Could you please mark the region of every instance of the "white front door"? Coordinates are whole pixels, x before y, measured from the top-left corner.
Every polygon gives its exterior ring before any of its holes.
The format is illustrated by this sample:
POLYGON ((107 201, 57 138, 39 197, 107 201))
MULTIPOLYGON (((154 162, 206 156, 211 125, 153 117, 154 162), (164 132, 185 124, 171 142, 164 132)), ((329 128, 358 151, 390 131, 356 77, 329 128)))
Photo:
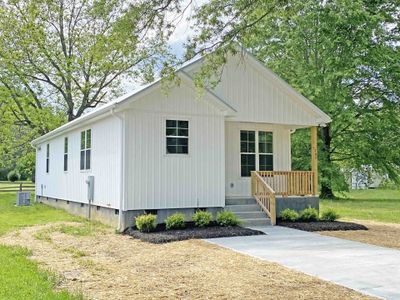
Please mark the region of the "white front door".
POLYGON ((255 123, 225 122, 225 150, 226 180, 226 197, 249 197, 251 194, 251 183, 250 172, 254 170, 290 170, 290 134, 288 129, 278 128, 274 125, 255 123), (279 148, 279 155, 277 151, 279 148))

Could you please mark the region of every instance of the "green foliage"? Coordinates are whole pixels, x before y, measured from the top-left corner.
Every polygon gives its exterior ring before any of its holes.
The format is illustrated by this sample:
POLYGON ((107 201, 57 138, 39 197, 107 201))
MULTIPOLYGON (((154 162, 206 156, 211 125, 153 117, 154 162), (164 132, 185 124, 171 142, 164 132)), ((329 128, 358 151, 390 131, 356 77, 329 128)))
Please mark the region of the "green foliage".
MULTIPOLYGON (((393 180, 398 180, 400 167, 400 152, 393 149, 400 149, 400 139, 392 137, 400 136, 400 65, 396 63, 400 58, 399 45, 398 5, 394 1, 386 0, 378 2, 358 0, 352 1, 331 1, 295 0, 290 2, 268 1, 249 1, 233 0, 228 3, 222 0, 215 0, 202 5, 196 14, 195 33, 189 44, 189 53, 208 52, 216 49, 228 49, 238 41, 266 65, 319 107, 331 117, 334 122, 319 130, 319 159, 321 196, 333 198, 333 190, 347 190, 347 185, 342 174, 343 169, 359 168, 363 165, 371 165, 376 172, 389 175, 393 180)), ((309 165, 310 141, 307 133, 301 133, 293 141, 293 149, 294 169, 305 170, 309 165)), ((223 51, 219 55, 228 56, 223 51)))
POLYGON ((122 0, 85 1, 81 0, 49 1, 45 0, 28 0, 24 1, 2 1, 0 8, 0 118, 1 122, 0 139, 0 168, 17 169, 23 179, 31 179, 34 169, 34 149, 29 145, 33 139, 46 133, 66 122, 81 116, 85 111, 110 100, 122 92, 122 78, 128 78, 139 83, 153 80, 155 72, 165 68, 164 74, 171 74, 171 65, 176 64, 176 57, 171 54, 167 43, 176 23, 165 16, 180 10, 179 3, 174 1, 160 0, 139 1, 127 3, 122 0))
POLYGON ((21 121, 16 112, 16 103, 9 94, 1 93, 2 89, 0 81, 0 118, 2 122, 0 133, 0 169, 11 170, 17 170, 20 175, 22 180, 31 179, 34 172, 35 160, 35 150, 29 143, 37 137, 63 124, 66 120, 65 115, 56 110, 55 111, 44 108, 40 110, 35 109, 27 103, 18 103, 23 107, 27 107, 24 111, 26 118, 29 118, 29 124, 21 121))
POLYGON ((217 213, 216 222, 217 220, 218 225, 223 226, 237 226, 241 224, 240 220, 238 218, 233 212, 229 211, 223 211, 217 213))
POLYGON ((339 215, 335 210, 331 209, 327 209, 322 212, 321 219, 325 221, 333 221, 337 220, 340 216, 339 215))
POLYGON ((138 230, 142 232, 150 232, 154 230, 155 230, 157 224, 156 223, 157 216, 152 214, 142 214, 144 215, 137 216, 135 219, 135 224, 138 230))
POLYGON ((166 228, 167 230, 174 229, 184 228, 185 224, 185 218, 184 214, 180 213, 176 213, 171 215, 165 219, 166 228))
POLYGON ((288 208, 281 211, 279 216, 282 221, 286 221, 293 222, 297 221, 299 218, 299 213, 294 210, 288 208))
POLYGON ((394 181, 386 178, 383 178, 382 182, 380 183, 379 188, 385 190, 385 189, 392 190, 398 190, 400 189, 400 185, 394 181))
POLYGON ((318 211, 314 208, 309 207, 309 208, 304 209, 300 214, 300 218, 299 219, 304 222, 307 222, 318 221, 319 217, 318 211))
POLYGON ((203 227, 209 225, 212 219, 212 215, 210 212, 198 210, 193 214, 192 219, 196 226, 199 227, 203 227))
MULTIPOLYGON (((85 1, 67 0, 62 2, 41 0, 28 0, 21 2, 9 2, 0 9, 0 31, 3 37, 0 42, 0 64, 6 69, 5 76, 0 79, 17 101, 23 101, 24 97, 36 109, 40 110, 47 104, 53 103, 53 108, 62 106, 70 121, 79 116, 88 108, 108 100, 120 92, 122 76, 131 76, 140 80, 152 80, 155 68, 160 67, 160 56, 163 64, 168 66, 173 56, 169 56, 167 42, 175 24, 166 18, 166 14, 179 10, 179 4, 171 1, 150 0, 145 2, 132 2, 127 5, 123 0, 85 1), (20 95, 22 90, 27 90, 27 95, 20 95)), ((24 118, 23 110, 28 107, 17 108, 16 113, 24 118)))
POLYGON ((20 176, 18 172, 14 170, 13 170, 9 172, 7 176, 7 177, 10 182, 14 182, 19 180, 20 178, 20 176))
POLYGON ((8 174, 11 170, 8 168, 0 168, 0 181, 3 181, 8 180, 7 176, 8 174))

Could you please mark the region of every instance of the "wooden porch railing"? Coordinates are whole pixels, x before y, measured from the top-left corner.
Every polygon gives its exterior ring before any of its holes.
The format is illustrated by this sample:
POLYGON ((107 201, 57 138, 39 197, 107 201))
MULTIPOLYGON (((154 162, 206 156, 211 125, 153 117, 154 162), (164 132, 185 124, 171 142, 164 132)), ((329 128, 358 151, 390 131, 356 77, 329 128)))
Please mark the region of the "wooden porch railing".
POLYGON ((256 171, 251 171, 251 182, 252 194, 264 212, 270 217, 272 225, 276 225, 276 203, 275 194, 274 190, 270 187, 258 173, 260 173, 256 171))
POLYGON ((315 172, 311 171, 256 171, 268 185, 274 190, 276 195, 287 196, 298 196, 315 195, 317 194, 315 182, 315 172))
POLYGON ((270 217, 272 225, 276 225, 276 194, 284 197, 291 196, 299 196, 316 195, 316 173, 312 171, 251 171, 251 193, 266 214, 270 217))

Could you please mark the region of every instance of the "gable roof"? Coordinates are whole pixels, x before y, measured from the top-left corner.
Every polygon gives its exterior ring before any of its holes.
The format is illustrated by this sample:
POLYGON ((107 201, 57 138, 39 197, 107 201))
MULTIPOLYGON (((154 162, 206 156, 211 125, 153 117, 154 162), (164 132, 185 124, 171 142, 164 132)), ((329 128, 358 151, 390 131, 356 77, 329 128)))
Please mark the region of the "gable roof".
POLYGON ((254 65, 254 67, 274 78, 277 81, 283 86, 284 86, 286 90, 295 96, 295 99, 306 106, 317 115, 321 116, 321 126, 331 122, 333 120, 328 115, 312 102, 297 91, 290 85, 270 69, 263 64, 252 54, 245 49, 243 49, 250 59, 249 61, 254 65))
MULTIPOLYGON (((67 130, 79 127, 83 123, 111 112, 121 105, 125 103, 137 100, 142 96, 152 91, 156 88, 158 88, 161 83, 161 78, 158 79, 118 98, 87 113, 53 130, 46 134, 35 139, 30 143, 34 146, 48 139, 59 135, 67 130)), ((223 111, 227 114, 233 114, 237 111, 233 107, 224 100, 208 89, 206 87, 205 91, 205 95, 214 102, 217 108, 223 111)), ((187 62, 176 70, 177 75, 186 82, 192 82, 193 78, 183 70, 185 68, 201 60, 201 57, 197 57, 187 62)))
MULTIPOLYGON (((251 66, 263 75, 268 78, 273 80, 279 84, 285 92, 291 95, 291 99, 295 100, 299 104, 304 107, 309 111, 318 116, 318 125, 324 126, 332 121, 330 117, 317 106, 312 102, 297 91, 289 84, 270 69, 260 62, 256 57, 243 47, 237 44, 237 50, 243 54, 243 56, 247 59, 246 62, 250 63, 251 66)), ((200 57, 199 59, 185 66, 185 70, 191 71, 196 70, 203 61, 205 57, 200 57)))
MULTIPOLYGON (((118 98, 85 114, 74 120, 65 124, 42 136, 32 141, 32 145, 34 146, 48 139, 59 135, 68 130, 79 127, 81 125, 95 118, 104 116, 107 113, 111 113, 120 106, 125 103, 137 100, 142 96, 151 92, 161 84, 161 78, 156 79, 156 80, 118 98)), ((303 96, 294 89, 285 81, 278 76, 260 62, 250 53, 246 49, 242 48, 241 49, 248 57, 251 64, 260 71, 272 77, 283 85, 286 90, 292 94, 294 98, 320 117, 320 125, 324 125, 327 123, 331 122, 331 118, 310 101, 303 96)), ((224 111, 225 115, 234 115, 237 111, 228 101, 209 89, 205 87, 205 95, 212 100, 218 109, 224 111)), ((200 56, 194 58, 183 64, 176 70, 177 75, 181 77, 182 80, 193 83, 193 77, 187 72, 203 62, 204 57, 200 56)))

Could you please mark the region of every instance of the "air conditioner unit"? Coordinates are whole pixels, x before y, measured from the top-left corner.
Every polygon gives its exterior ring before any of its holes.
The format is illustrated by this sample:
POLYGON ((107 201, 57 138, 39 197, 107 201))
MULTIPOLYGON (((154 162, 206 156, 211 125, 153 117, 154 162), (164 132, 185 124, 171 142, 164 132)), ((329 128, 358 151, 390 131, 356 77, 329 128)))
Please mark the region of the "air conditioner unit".
POLYGON ((17 195, 16 204, 18 206, 29 206, 30 204, 30 192, 19 191, 18 193, 17 191, 17 195))

